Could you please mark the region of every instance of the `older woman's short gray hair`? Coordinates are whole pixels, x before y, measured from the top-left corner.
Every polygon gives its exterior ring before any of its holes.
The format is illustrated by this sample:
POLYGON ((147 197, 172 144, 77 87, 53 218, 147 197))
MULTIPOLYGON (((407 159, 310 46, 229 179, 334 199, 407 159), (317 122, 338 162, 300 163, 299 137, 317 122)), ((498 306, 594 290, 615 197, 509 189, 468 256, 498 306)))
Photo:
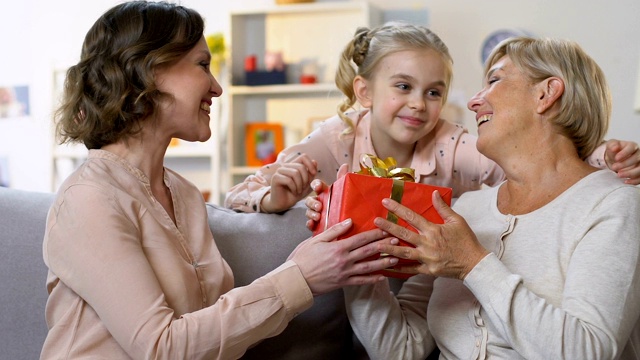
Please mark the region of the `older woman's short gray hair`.
POLYGON ((564 81, 565 90, 560 99, 560 111, 552 117, 552 121, 557 125, 566 136, 573 140, 579 156, 584 159, 594 151, 602 142, 608 130, 611 114, 612 104, 610 91, 603 72, 599 66, 577 43, 566 40, 545 38, 541 39, 526 37, 516 37, 505 40, 497 45, 490 55, 485 65, 485 75, 497 61, 506 56, 528 76, 535 82, 541 81, 553 76, 560 78, 564 81))

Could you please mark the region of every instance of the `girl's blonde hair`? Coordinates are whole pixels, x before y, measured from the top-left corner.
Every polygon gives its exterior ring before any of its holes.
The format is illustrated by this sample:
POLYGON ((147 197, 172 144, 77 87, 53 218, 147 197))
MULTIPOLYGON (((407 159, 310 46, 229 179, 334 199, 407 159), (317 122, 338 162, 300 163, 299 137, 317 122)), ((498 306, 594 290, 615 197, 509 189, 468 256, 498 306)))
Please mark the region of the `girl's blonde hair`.
POLYGON ((344 113, 355 104, 356 98, 353 87, 353 82, 357 74, 370 81, 373 77, 377 66, 385 56, 401 51, 431 49, 440 54, 446 67, 446 88, 442 99, 445 104, 451 82, 453 61, 445 44, 436 34, 424 27, 401 22, 389 22, 379 27, 371 29, 364 27, 359 27, 356 31, 354 37, 346 46, 341 55, 335 77, 336 86, 346 97, 338 107, 338 114, 349 127, 346 132, 351 132, 353 128, 353 123, 344 113))
POLYGON ((571 139, 574 143, 580 158, 584 159, 589 155, 602 143, 608 129, 612 108, 611 94, 603 72, 596 62, 575 42, 557 39, 538 39, 527 37, 515 37, 504 41, 496 46, 485 63, 485 75, 497 61, 506 56, 535 83, 551 77, 561 78, 564 82, 565 89, 559 100, 560 110, 552 116, 551 120, 562 132, 566 136, 571 139))

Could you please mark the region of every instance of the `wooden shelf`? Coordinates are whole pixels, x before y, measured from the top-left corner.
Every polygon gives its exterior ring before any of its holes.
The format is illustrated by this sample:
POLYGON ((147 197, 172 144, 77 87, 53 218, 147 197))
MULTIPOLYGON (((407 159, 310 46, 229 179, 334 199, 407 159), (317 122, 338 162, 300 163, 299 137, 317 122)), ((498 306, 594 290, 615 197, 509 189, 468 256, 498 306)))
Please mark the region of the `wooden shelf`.
POLYGON ((230 95, 261 95, 278 94, 323 93, 334 93, 337 95, 341 94, 333 83, 323 83, 321 84, 291 84, 273 85, 251 86, 230 86, 229 91, 230 95))
POLYGON ((228 61, 229 84, 226 88, 228 117, 222 128, 226 137, 225 157, 221 173, 221 192, 225 192, 243 178, 254 173, 258 168, 245 166, 245 124, 255 122, 274 122, 282 124, 285 130, 285 146, 293 145, 307 135, 309 122, 314 119, 333 116, 343 95, 334 85, 334 78, 341 52, 346 44, 351 40, 357 28, 361 26, 376 26, 382 22, 382 11, 365 1, 334 1, 283 5, 275 5, 232 11, 230 15, 229 39, 230 49, 228 61), (244 66, 247 56, 257 56, 257 70, 264 70, 263 60, 267 52, 281 52, 286 66, 286 84, 254 86, 247 86, 244 66), (314 84, 300 84, 299 80, 304 64, 314 62, 318 70, 316 76, 318 82, 314 84))
POLYGON ((299 4, 281 5, 277 5, 258 7, 247 9, 234 10, 231 14, 231 16, 247 16, 254 15, 277 14, 288 14, 303 13, 307 14, 317 12, 331 12, 360 11, 367 11, 369 8, 369 4, 364 1, 336 1, 334 2, 319 2, 299 4))

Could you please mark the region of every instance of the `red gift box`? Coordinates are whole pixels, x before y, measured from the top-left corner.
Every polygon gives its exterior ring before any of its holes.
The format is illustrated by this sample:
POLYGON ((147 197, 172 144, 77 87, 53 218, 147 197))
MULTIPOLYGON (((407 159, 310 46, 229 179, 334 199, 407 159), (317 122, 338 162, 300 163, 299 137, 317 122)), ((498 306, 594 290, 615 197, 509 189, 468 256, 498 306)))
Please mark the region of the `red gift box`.
MULTIPOLYGON (((433 223, 443 224, 443 220, 432 205, 432 192, 438 190, 442 198, 447 204, 451 205, 452 189, 413 182, 353 173, 349 173, 335 182, 327 189, 318 195, 318 199, 323 203, 321 218, 314 232, 317 235, 333 225, 348 218, 352 219, 353 224, 350 230, 338 238, 338 240, 349 237, 361 232, 377 228, 372 221, 377 217, 383 217, 415 232, 418 231, 403 220, 397 217, 381 205, 382 198, 393 198, 433 223)), ((411 274, 401 273, 392 269, 387 269, 379 272, 387 277, 404 278, 410 278, 411 274)), ((416 264, 415 260, 400 259, 398 264, 416 264)), ((410 243, 400 240, 400 246, 414 246, 410 243)), ((375 258, 381 256, 376 254, 375 258)))

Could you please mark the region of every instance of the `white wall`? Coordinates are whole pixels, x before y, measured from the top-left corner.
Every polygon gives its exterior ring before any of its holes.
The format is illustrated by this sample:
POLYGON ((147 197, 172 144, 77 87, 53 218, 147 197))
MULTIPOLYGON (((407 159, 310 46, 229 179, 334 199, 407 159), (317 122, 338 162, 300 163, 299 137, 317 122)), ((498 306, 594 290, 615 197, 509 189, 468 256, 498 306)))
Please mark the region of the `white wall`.
MULTIPOLYGON (((430 26, 448 45, 454 59, 454 88, 462 89, 468 99, 479 89, 482 79, 482 68, 480 60, 480 47, 483 40, 489 33, 502 28, 518 28, 540 36, 567 38, 578 42, 601 66, 607 77, 613 95, 613 108, 612 121, 608 137, 631 140, 640 143, 640 114, 633 111, 640 52, 640 22, 637 17, 640 12, 640 0, 593 0, 586 2, 582 0, 537 0, 533 1, 517 0, 493 0, 487 1, 461 0, 455 1, 431 0, 424 3, 430 10, 430 26)), ((473 117, 469 112, 468 119, 473 125, 473 117)))
MULTIPOLYGON (((562 37, 576 40, 599 62, 607 76, 613 93, 614 111, 609 137, 633 140, 640 143, 640 114, 634 113, 633 107, 640 52, 640 22, 635 18, 640 12, 640 3, 636 0, 593 0, 586 3, 582 0, 493 0, 486 2, 471 0, 395 0, 391 6, 387 0, 370 0, 384 9, 411 8, 427 8, 429 13, 429 25, 448 45, 454 59, 454 88, 460 91, 464 100, 474 94, 480 87, 482 78, 480 47, 485 36, 495 30, 503 28, 519 28, 540 36, 562 37)), ((51 191, 51 166, 50 161, 52 142, 50 124, 52 104, 53 70, 77 61, 85 32, 106 9, 122 1, 108 0, 22 0, 4 4, 0 16, 0 86, 30 85, 31 116, 17 119, 0 119, 0 157, 9 156, 12 187, 40 191, 51 191)), ((182 4, 197 9, 207 20, 207 33, 227 30, 227 16, 230 9, 270 5, 274 0, 180 0, 182 4)), ((464 120, 474 132, 472 116, 469 112, 464 120)))
MULTIPOLYGON (((53 69, 67 66, 78 60, 84 36, 90 27, 99 16, 110 7, 123 1, 109 0, 60 0, 56 1, 34 0, 11 1, 8 5, 3 1, 3 8, 0 12, 0 57, 0 86, 28 85, 30 89, 31 116, 14 119, 0 119, 0 157, 9 157, 10 186, 21 189, 40 191, 52 191, 52 165, 51 158, 53 139, 51 126, 53 79, 53 69)), ((216 0, 182 0, 181 4, 198 9, 207 19, 207 32, 223 31, 227 27, 226 20, 229 2, 216 0)))

